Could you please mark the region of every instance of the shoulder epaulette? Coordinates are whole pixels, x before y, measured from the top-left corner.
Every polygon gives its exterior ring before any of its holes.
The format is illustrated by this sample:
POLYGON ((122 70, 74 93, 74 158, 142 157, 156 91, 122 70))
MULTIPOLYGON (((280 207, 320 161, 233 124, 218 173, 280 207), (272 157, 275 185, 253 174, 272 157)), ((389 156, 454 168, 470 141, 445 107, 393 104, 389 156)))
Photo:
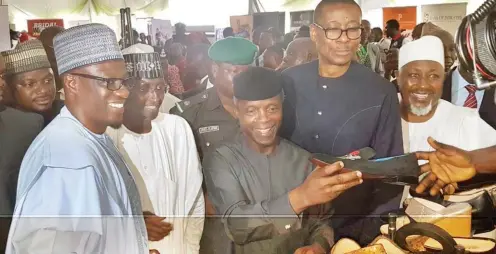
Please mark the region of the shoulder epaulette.
POLYGON ((192 106, 196 105, 205 101, 208 97, 208 92, 206 91, 203 92, 194 96, 181 101, 176 103, 177 112, 182 113, 186 110, 192 106))

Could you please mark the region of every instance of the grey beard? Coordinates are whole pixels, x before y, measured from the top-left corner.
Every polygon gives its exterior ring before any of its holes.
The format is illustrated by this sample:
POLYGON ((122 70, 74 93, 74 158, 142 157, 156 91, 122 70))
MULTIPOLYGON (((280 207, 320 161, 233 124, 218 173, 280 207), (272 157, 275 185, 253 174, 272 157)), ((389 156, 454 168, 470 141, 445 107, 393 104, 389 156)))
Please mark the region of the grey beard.
POLYGON ((432 111, 432 101, 431 101, 428 106, 424 107, 417 107, 413 105, 410 105, 410 112, 415 115, 418 116, 424 116, 428 114, 432 111))

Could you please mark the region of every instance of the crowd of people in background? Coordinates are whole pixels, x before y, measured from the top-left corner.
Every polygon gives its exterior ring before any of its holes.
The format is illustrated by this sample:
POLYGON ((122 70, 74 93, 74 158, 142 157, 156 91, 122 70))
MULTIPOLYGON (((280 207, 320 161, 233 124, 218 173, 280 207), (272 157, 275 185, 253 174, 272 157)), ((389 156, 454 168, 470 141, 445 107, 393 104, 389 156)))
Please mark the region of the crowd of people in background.
MULTIPOLYGON (((346 236, 363 245, 370 244, 380 233, 381 215, 399 209, 406 199, 425 191, 450 193, 478 182, 495 182, 496 108, 493 89, 479 92, 474 86, 472 78, 457 67, 453 35, 431 23, 420 23, 408 34, 403 32, 397 20, 388 20, 383 29, 363 20, 360 7, 354 0, 323 0, 316 7, 313 23, 286 34, 273 27, 254 27, 250 39, 238 37, 231 26, 223 30, 223 39, 211 43, 205 33, 189 32, 186 24, 176 23, 173 37, 152 47, 151 36, 133 30, 130 43, 117 39, 113 30, 103 24, 88 24, 67 29, 52 27, 44 29, 38 39, 28 38, 0 55, 0 214, 0 251, 10 254, 25 253, 200 253, 204 254, 263 253, 328 253, 335 241, 346 236), (374 149, 375 158, 388 158, 414 152, 425 164, 422 171, 431 172, 411 192, 403 186, 364 179, 360 171, 344 172, 342 161, 316 168, 309 160, 316 153, 339 157, 368 148, 374 149)), ((18 33, 10 33, 13 39, 18 39, 18 33)))

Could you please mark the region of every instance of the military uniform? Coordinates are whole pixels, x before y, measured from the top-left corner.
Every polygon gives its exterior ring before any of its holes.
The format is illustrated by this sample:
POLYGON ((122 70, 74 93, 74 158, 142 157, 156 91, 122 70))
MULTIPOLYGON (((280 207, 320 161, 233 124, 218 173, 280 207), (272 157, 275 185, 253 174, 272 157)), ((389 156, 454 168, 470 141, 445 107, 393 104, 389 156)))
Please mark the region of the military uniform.
POLYGON ((234 138, 239 131, 239 126, 238 121, 225 110, 216 92, 215 88, 210 88, 203 92, 186 100, 176 103, 176 107, 171 110, 171 113, 180 115, 188 121, 192 129, 203 158, 208 153, 214 150, 223 142, 234 138))
MULTIPOLYGON (((239 123, 230 113, 225 110, 222 104, 215 88, 210 88, 203 92, 176 104, 176 106, 171 110, 171 114, 176 114, 181 116, 188 121, 194 133, 200 156, 204 158, 209 154, 215 151, 223 142, 233 140, 239 132, 239 123)), ((216 42, 210 47, 208 54, 211 60, 216 62, 234 65, 245 65, 247 66, 252 64, 258 51, 257 47, 251 42, 242 38, 230 37, 216 42)), ((218 217, 206 217, 200 247, 200 254, 229 254, 234 253, 233 243, 227 236, 224 226, 218 217)), ((206 202, 208 207, 208 199, 206 202)))
MULTIPOLYGON (((215 88, 211 88, 186 100, 176 103, 176 107, 171 110, 171 114, 176 114, 181 116, 189 122, 195 136, 196 142, 201 158, 204 158, 206 154, 213 152, 219 145, 225 141, 235 138, 239 132, 239 125, 237 120, 226 111, 220 101, 215 88)), ((204 224, 204 230, 200 244, 200 254, 229 254, 233 253, 234 249, 233 245, 225 232, 222 222, 214 217, 210 218, 206 217, 204 224)))

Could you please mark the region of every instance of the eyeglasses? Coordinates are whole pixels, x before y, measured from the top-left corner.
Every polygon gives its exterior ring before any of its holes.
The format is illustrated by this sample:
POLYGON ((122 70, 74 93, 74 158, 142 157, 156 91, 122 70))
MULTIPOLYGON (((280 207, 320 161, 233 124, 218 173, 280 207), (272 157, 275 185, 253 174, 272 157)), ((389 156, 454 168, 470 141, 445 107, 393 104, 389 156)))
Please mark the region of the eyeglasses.
POLYGON ((105 83, 106 86, 108 90, 112 91, 116 91, 122 88, 122 86, 126 86, 128 88, 133 88, 136 83, 136 79, 132 77, 127 78, 123 79, 119 78, 105 78, 91 75, 87 74, 75 73, 70 73, 70 75, 76 76, 99 81, 105 83))
POLYGON ((320 25, 315 23, 312 24, 324 31, 324 33, 327 39, 331 40, 335 40, 339 39, 342 35, 344 32, 348 38, 348 39, 353 40, 360 38, 360 37, 362 33, 362 28, 360 27, 355 27, 344 29, 345 30, 338 28, 324 28, 320 25))

